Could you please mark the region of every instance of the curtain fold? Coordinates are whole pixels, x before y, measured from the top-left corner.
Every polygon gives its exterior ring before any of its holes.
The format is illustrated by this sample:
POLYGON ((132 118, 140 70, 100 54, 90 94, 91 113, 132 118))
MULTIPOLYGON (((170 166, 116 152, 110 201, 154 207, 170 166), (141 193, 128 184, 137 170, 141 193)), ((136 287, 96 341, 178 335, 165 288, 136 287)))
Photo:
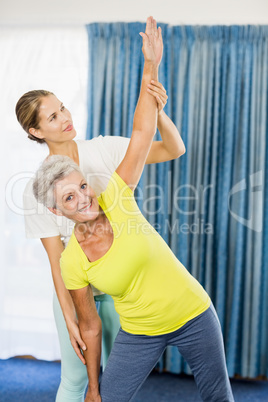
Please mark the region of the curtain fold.
MULTIPOLYGON (((224 337, 229 375, 237 374, 246 377, 268 376, 267 360, 268 348, 268 307, 267 303, 268 287, 268 207, 268 179, 267 110, 268 26, 169 26, 161 23, 164 42, 164 53, 158 78, 165 87, 169 96, 165 111, 179 128, 188 152, 178 160, 146 167, 136 193, 138 203, 148 219, 170 245, 173 251, 190 272, 201 282, 213 300, 221 323, 224 337)), ((140 32, 145 30, 145 23, 120 23, 104 24, 98 23, 87 25, 89 53, 88 96, 88 115, 87 137, 91 138, 100 134, 130 136, 135 107, 138 97, 143 65, 140 32)), ((189 372, 189 368, 174 348, 169 348, 161 360, 161 367, 174 373, 189 372)))

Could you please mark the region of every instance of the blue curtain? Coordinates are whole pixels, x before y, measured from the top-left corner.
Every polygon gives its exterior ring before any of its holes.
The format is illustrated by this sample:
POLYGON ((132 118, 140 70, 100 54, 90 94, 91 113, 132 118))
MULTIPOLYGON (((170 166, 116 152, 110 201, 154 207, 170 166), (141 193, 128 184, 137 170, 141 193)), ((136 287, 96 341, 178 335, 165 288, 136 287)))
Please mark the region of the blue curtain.
MULTIPOLYGON (((237 374, 246 377, 268 376, 268 145, 267 103, 268 83, 268 26, 169 26, 161 23, 164 41, 164 54, 160 70, 159 79, 166 88, 169 98, 165 110, 178 127, 186 146, 187 154, 175 161, 146 167, 136 194, 139 203, 147 218, 167 241, 177 256, 187 268, 202 284, 211 296, 219 316, 224 337, 229 376, 237 374)), ((87 25, 89 44, 88 106, 89 113, 88 118, 87 139, 100 134, 130 136, 134 111, 138 96, 143 66, 140 31, 144 31, 146 25, 139 23, 125 23, 87 25)), ((163 368, 174 373, 189 372, 189 369, 175 348, 169 348, 160 362, 163 368)))

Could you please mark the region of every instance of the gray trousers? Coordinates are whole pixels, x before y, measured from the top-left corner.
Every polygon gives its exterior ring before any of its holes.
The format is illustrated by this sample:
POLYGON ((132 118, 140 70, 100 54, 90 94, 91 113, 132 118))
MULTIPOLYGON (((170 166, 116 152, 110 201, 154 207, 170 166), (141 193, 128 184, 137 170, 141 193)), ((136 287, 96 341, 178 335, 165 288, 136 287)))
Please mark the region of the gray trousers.
POLYGON ((234 402, 226 366, 222 335, 219 320, 212 304, 207 310, 192 320, 176 331, 168 334, 157 336, 135 335, 126 332, 120 329, 115 341, 112 351, 101 379, 100 387, 100 391, 102 402, 130 402, 135 395, 154 367, 167 346, 170 345, 177 346, 179 351, 189 365, 193 373, 198 390, 203 401, 212 402, 234 402))

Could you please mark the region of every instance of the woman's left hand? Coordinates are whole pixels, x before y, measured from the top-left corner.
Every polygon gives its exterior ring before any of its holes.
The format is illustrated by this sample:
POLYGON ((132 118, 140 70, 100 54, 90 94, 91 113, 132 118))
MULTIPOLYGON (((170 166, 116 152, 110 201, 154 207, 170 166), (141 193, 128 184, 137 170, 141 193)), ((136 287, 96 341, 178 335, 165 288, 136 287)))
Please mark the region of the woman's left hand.
POLYGON ((139 32, 143 39, 143 45, 142 50, 145 58, 145 62, 149 62, 159 66, 162 58, 163 52, 163 44, 161 28, 157 28, 157 24, 153 17, 148 17, 147 20, 145 33, 139 32))
POLYGON ((152 80, 150 84, 148 84, 147 89, 148 92, 153 96, 154 96, 157 102, 158 110, 158 115, 160 115, 162 113, 165 106, 167 102, 168 96, 166 95, 166 91, 162 84, 160 82, 152 80))
POLYGON ((68 323, 67 328, 68 330, 71 343, 75 352, 84 365, 86 364, 86 362, 81 350, 86 350, 86 346, 81 337, 80 331, 79 328, 78 323, 74 321, 68 323))

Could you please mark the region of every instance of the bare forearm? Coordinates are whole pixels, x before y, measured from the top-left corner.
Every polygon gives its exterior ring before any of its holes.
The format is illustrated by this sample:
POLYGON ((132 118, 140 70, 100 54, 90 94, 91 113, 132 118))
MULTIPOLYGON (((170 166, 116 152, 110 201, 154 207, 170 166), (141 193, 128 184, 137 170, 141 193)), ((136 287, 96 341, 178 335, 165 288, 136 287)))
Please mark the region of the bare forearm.
POLYGON ((158 117, 157 126, 159 131, 161 135, 163 146, 170 154, 172 157, 176 158, 182 155, 185 151, 185 146, 179 132, 177 128, 170 118, 166 114, 163 110, 158 117))
POLYGON ((145 61, 140 93, 134 116, 133 125, 133 129, 130 142, 125 156, 123 160, 116 170, 118 174, 132 190, 134 190, 140 178, 156 131, 157 121, 157 106, 154 98, 149 93, 147 89, 149 83, 153 80, 157 80, 158 74, 158 67, 161 61, 163 49, 162 37, 160 28, 157 29, 156 21, 151 16, 147 20, 145 33, 139 33, 143 38, 143 46, 142 50, 144 55, 145 61))
POLYGON ((73 290, 69 290, 73 300, 78 317, 79 328, 87 349, 84 351, 84 355, 86 362, 89 384, 86 401, 100 402, 99 389, 99 372, 100 368, 101 346, 102 330, 101 321, 96 309, 92 290, 89 285, 84 288, 73 290))
POLYGON ((76 322, 76 314, 74 304, 69 292, 66 288, 61 275, 59 263, 57 268, 52 269, 52 275, 55 288, 58 299, 62 310, 67 327, 68 327, 69 323, 74 321, 75 320, 76 322))
POLYGON ((95 395, 99 395, 99 376, 100 370, 101 348, 101 338, 102 340, 101 322, 98 330, 91 331, 83 330, 83 327, 80 327, 81 334, 86 344, 87 348, 84 353, 84 357, 85 357, 88 376, 89 382, 89 390, 90 394, 95 395))
POLYGON ((145 61, 142 80, 139 99, 136 108, 134 116, 133 125, 133 132, 137 131, 145 133, 152 133, 153 136, 156 131, 157 121, 157 110, 156 103, 152 96, 148 93, 147 88, 148 85, 152 79, 157 80, 158 74, 158 66, 150 62, 145 61))
POLYGON ((163 162, 178 158, 180 156, 185 153, 185 147, 181 137, 177 128, 171 120, 165 113, 163 109, 167 102, 168 97, 165 89, 162 84, 156 81, 152 81, 148 86, 147 90, 150 95, 155 98, 158 106, 158 118, 157 125, 163 141, 154 141, 151 145, 151 147, 146 159, 146 164, 163 162))
POLYGON ((59 236, 53 237, 40 239, 47 253, 50 263, 52 276, 57 296, 67 325, 69 320, 73 321, 76 317, 75 310, 72 299, 68 291, 65 286, 61 275, 60 262, 61 253, 65 249, 59 236))

